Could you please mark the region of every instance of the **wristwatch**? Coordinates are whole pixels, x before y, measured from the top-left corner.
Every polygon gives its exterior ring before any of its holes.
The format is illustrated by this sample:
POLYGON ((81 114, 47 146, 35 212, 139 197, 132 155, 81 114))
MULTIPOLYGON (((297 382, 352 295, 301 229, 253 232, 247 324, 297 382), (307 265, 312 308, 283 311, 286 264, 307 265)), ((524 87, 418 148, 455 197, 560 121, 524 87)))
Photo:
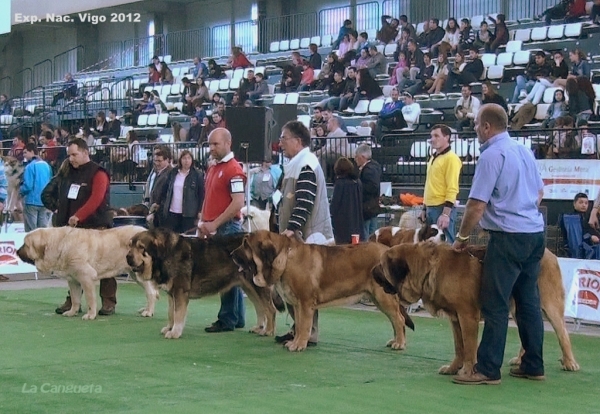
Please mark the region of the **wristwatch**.
POLYGON ((458 232, 455 237, 457 241, 461 242, 462 243, 467 242, 469 240, 470 236, 462 236, 461 237, 460 232, 458 232))

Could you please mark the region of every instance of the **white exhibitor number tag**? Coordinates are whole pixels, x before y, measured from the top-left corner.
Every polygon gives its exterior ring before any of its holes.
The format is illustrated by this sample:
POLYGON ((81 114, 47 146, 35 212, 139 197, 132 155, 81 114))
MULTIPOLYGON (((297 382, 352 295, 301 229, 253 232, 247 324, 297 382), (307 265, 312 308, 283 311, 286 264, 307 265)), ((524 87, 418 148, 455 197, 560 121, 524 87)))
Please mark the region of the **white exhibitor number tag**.
POLYGON ((73 200, 77 199, 78 193, 80 189, 81 186, 77 184, 71 184, 67 197, 68 199, 72 199, 73 200))
POLYGON ((269 174, 264 174, 262 178, 263 183, 264 182, 267 182, 271 180, 271 175, 269 174))
POLYGON ((231 187, 231 193, 243 193, 244 191, 244 184, 243 179, 239 179, 233 178, 230 183, 231 187))

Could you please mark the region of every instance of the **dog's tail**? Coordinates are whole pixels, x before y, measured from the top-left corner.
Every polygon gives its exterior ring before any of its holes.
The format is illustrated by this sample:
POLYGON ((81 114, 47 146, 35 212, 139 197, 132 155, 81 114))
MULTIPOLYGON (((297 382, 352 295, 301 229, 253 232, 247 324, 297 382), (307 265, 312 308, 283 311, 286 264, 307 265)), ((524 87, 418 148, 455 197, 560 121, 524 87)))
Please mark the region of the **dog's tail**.
POLYGON ((404 318, 405 320, 405 325, 409 327, 410 329, 414 331, 415 329, 414 323, 413 321, 407 312, 405 308, 401 303, 400 305, 400 312, 404 318))

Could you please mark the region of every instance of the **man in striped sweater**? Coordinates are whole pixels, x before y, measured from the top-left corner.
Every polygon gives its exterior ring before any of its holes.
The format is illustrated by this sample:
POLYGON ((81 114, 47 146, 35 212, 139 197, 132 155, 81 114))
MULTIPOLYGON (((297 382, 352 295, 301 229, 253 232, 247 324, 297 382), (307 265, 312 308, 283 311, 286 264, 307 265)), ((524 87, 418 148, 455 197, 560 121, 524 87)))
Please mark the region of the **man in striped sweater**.
MULTIPOLYGON (((292 239, 298 231, 307 243, 322 244, 333 244, 333 234, 324 173, 316 156, 310 152, 310 131, 299 121, 289 121, 282 129, 280 144, 284 154, 290 161, 284 168, 284 175, 281 187, 282 198, 278 208, 279 231, 292 239)), ((318 338, 318 311, 315 311, 309 345, 316 345, 318 338)), ((294 326, 289 333, 275 338, 277 343, 284 343, 294 338, 294 326)), ((293 319, 294 315, 293 307, 288 304, 288 310, 293 319)))

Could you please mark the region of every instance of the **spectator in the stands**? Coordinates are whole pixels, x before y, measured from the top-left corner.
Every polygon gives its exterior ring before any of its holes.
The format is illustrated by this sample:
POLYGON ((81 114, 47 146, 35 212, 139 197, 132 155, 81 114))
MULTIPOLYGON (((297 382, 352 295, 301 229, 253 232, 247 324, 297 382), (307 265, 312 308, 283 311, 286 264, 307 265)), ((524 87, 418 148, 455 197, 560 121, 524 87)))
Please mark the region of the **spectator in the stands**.
POLYGON ((590 225, 590 221, 591 213, 593 213, 593 208, 590 212, 588 195, 584 193, 579 193, 575 195, 573 203, 573 213, 581 215, 583 242, 589 245, 600 244, 600 233, 595 226, 590 225))
POLYGON ((488 54, 490 45, 493 39, 493 35, 489 28, 487 21, 485 19, 481 22, 480 29, 476 33, 476 38, 474 42, 475 46, 481 49, 482 47, 488 54))
POLYGON ((528 94, 533 88, 539 77, 546 78, 551 74, 552 69, 549 63, 547 62, 545 53, 542 51, 538 51, 526 67, 524 75, 518 75, 516 79, 516 84, 511 102, 512 103, 517 103, 521 99, 526 99, 528 94))
POLYGON ((552 151, 554 158, 568 159, 579 158, 581 147, 580 137, 577 134, 574 123, 574 118, 568 115, 556 119, 553 132, 552 151))
POLYGON ((427 43, 430 32, 429 22, 427 19, 423 24, 423 31, 415 38, 414 38, 419 46, 424 48, 427 47, 427 43))
POLYGON ((207 115, 206 109, 199 100, 194 103, 195 111, 193 115, 194 116, 199 120, 203 119, 208 116, 207 115))
POLYGON ((569 98, 568 105, 569 111, 569 115, 576 120, 576 126, 579 127, 582 121, 588 121, 592 115, 596 96, 592 85, 588 77, 578 77, 576 78, 568 78, 566 85, 566 93, 569 98))
POLYGON ((502 45, 504 45, 508 42, 509 38, 509 32, 507 27, 505 23, 505 14, 498 14, 496 19, 488 15, 488 19, 495 24, 494 38, 489 45, 488 53, 497 53, 497 49, 502 45))
POLYGON ((399 23, 400 31, 406 28, 410 31, 409 36, 409 38, 417 39, 416 32, 414 26, 410 23, 408 21, 408 17, 405 15, 401 15, 399 18, 399 23))
POLYGON ((404 101, 400 99, 400 93, 397 88, 393 88, 390 94, 391 100, 385 103, 378 115, 376 127, 376 137, 379 139, 383 134, 384 129, 393 130, 399 129, 407 127, 407 124, 402 114, 402 108, 405 106, 404 101))
POLYGON ((161 84, 172 84, 174 80, 174 78, 171 70, 166 63, 163 62, 161 66, 162 66, 160 73, 160 80, 161 84))
POLYGON ((393 42, 398 34, 399 29, 399 20, 388 15, 382 15, 381 18, 381 29, 377 33, 377 40, 383 44, 388 44, 393 42))
MULTIPOLYGON (((465 64, 462 70, 449 72, 445 90, 450 91, 455 84, 462 85, 469 84, 475 82, 479 82, 484 70, 484 66, 478 54, 478 49, 473 45, 469 52, 469 57, 470 61, 465 64)), ((458 60, 458 53, 455 59, 458 60)))
POLYGON ((408 43, 411 38, 410 35, 410 30, 407 28, 403 28, 401 31, 400 36, 398 37, 396 50, 394 53, 394 61, 398 62, 399 58, 399 54, 403 52, 406 57, 408 54, 408 43))
POLYGON ((435 18, 429 19, 429 32, 426 39, 425 44, 420 46, 427 47, 432 54, 432 56, 437 57, 437 48, 443 39, 446 33, 444 29, 439 26, 439 19, 435 18))
POLYGON ((84 125, 86 126, 81 127, 79 131, 78 137, 79 137, 86 141, 88 147, 94 147, 95 145, 95 139, 89 127, 90 126, 84 125))
POLYGON ((301 70, 298 70, 298 67, 291 65, 287 65, 283 70, 282 79, 280 85, 280 92, 283 93, 295 92, 300 84, 301 74, 301 70))
MULTIPOLYGON (((454 66, 448 62, 447 56, 443 55, 439 55, 437 65, 434 70, 432 77, 432 84, 426 93, 432 94, 434 93, 439 94, 444 87, 448 76, 450 66, 454 66)), ((457 53, 456 58, 460 56, 462 57, 462 53, 457 53)))
POLYGON ((243 106, 244 101, 240 99, 240 96, 238 92, 237 91, 233 93, 232 99, 230 105, 232 107, 239 107, 243 106))
POLYGON ((402 81, 408 74, 409 69, 407 59, 406 61, 406 56, 404 52, 399 52, 397 58, 397 65, 393 68, 391 76, 389 81, 389 85, 398 85, 399 81, 402 81))
POLYGON ((343 77, 343 73, 339 71, 334 73, 334 81, 330 84, 328 92, 329 97, 324 99, 320 102, 318 104, 319 107, 326 107, 336 111, 339 107, 341 96, 344 91, 346 83, 343 77))
POLYGON ((96 121, 95 130, 98 136, 102 136, 106 135, 106 131, 108 127, 108 124, 106 120, 106 116, 104 111, 99 111, 96 116, 96 121))
POLYGON ((155 96, 151 93, 149 93, 150 97, 149 101, 145 104, 144 109, 140 112, 143 114, 152 114, 157 113, 155 100, 155 96))
MULTIPOLYGON (((476 37, 475 33, 468 18, 461 19, 459 37, 458 51, 467 51, 471 49, 471 47, 475 45, 476 37)), ((484 46, 475 46, 479 48, 484 46)), ((488 36, 491 33, 487 32, 488 36)))
POLYGON ((361 32, 359 35, 355 44, 355 48, 358 52, 359 51, 364 48, 368 48, 370 45, 367 32, 361 32))
POLYGON ((70 73, 65 73, 64 81, 61 92, 57 93, 53 98, 51 105, 53 107, 57 105, 58 100, 63 99, 63 101, 69 101, 77 96, 77 81, 75 81, 70 73))
POLYGON ((209 59, 208 62, 208 78, 211 79, 220 79, 226 77, 226 76, 221 67, 214 59, 209 59))
POLYGON ((371 46, 369 49, 369 53, 371 57, 371 61, 367 65, 367 69, 369 69, 370 73, 373 78, 380 74, 385 74, 387 66, 387 61, 385 57, 382 53, 378 51, 376 46, 371 46))
POLYGON ((456 19, 452 17, 449 19, 446 27, 444 36, 441 41, 432 46, 432 50, 434 51, 433 55, 453 53, 457 50, 459 44, 461 31, 460 31, 456 19))
POLYGON ((347 138, 347 133, 340 127, 340 118, 333 116, 328 119, 327 128, 328 132, 325 146, 314 152, 321 164, 322 169, 326 174, 332 170, 335 162, 340 157, 344 157, 353 158, 354 154, 354 146, 350 144, 347 138))
POLYGON ((153 100, 155 109, 155 113, 160 115, 162 113, 167 111, 167 109, 166 105, 162 100, 157 90, 153 90, 152 92, 153 96, 153 100))
POLYGON ((42 151, 40 155, 42 159, 49 163, 53 168, 58 167, 57 162, 59 155, 60 150, 57 142, 54 138, 54 134, 50 131, 45 131, 40 138, 40 143, 42 146, 42 151))
POLYGON ((547 88, 552 86, 553 82, 557 79, 566 79, 568 75, 568 67, 562 56, 562 52, 556 51, 554 54, 554 59, 553 63, 550 63, 550 67, 551 73, 547 76, 538 76, 536 82, 531 91, 527 96, 526 101, 536 105, 541 102, 544 92, 547 88))
POLYGON ((480 105, 480 100, 472 95, 471 85, 463 85, 461 91, 461 98, 457 101, 454 112, 457 120, 456 127, 457 131, 460 132, 465 128, 473 128, 475 119, 479 111, 480 105))
POLYGON ((262 73, 258 73, 254 76, 256 80, 253 91, 248 92, 248 98, 254 103, 264 95, 269 94, 269 88, 266 80, 264 80, 264 76, 262 73))
POLYGON ((161 74, 157 71, 155 65, 151 63, 148 67, 148 85, 149 85, 153 86, 160 83, 161 78, 161 74))
POLYGON ((204 126, 200 124, 199 120, 196 116, 192 116, 190 119, 190 127, 188 132, 187 133, 187 137, 188 141, 197 143, 200 145, 201 143, 201 139, 200 141, 202 131, 204 126))
POLYGON ((433 86, 433 80, 432 78, 434 73, 435 67, 429 54, 425 53, 423 57, 424 59, 424 65, 423 70, 419 74, 413 85, 406 88, 405 90, 413 96, 417 94, 427 90, 433 86))
POLYGON ((564 21, 566 23, 574 23, 579 21, 579 19, 587 15, 586 8, 586 0, 572 0, 570 4, 566 15, 564 21))
POLYGON ((316 44, 312 43, 309 46, 310 53, 309 60, 310 63, 312 68, 317 70, 321 68, 322 64, 322 60, 321 56, 318 51, 318 47, 316 44))
POLYGON ((362 48, 364 49, 360 49, 360 54, 358 58, 355 62, 355 66, 358 70, 359 69, 367 68, 371 60, 371 58, 368 51, 368 48, 362 48))
POLYGON ((242 68, 246 68, 252 66, 252 64, 245 55, 242 51, 241 47, 235 46, 231 48, 231 55, 228 60, 229 66, 233 69, 242 68))
POLYGON ((106 132, 106 135, 110 137, 117 138, 120 136, 121 130, 121 123, 119 119, 117 119, 117 111, 114 109, 110 109, 109 112, 109 120, 106 132))
POLYGON ((401 110, 401 114, 406 124, 406 127, 413 129, 418 122, 421 112, 421 108, 419 103, 415 101, 413 96, 408 92, 404 92, 403 95, 404 101, 404 105, 401 110))
POLYGON ((239 87, 238 92, 240 96, 240 100, 245 101, 248 97, 248 92, 253 91, 256 83, 256 80, 254 70, 248 70, 246 77, 241 79, 239 87))
POLYGON ((369 70, 365 69, 360 69, 357 73, 356 79, 357 87, 357 92, 355 95, 353 103, 349 106, 352 108, 355 108, 359 101, 364 99, 371 100, 379 97, 383 95, 382 89, 374 78, 370 74, 369 70))
POLYGON ((302 65, 303 58, 301 54, 299 52, 295 51, 291 53, 291 65, 294 67, 301 67, 302 65))
POLYGON ((208 77, 208 70, 207 66, 203 63, 199 57, 195 57, 193 61, 194 67, 193 65, 192 74, 194 79, 202 78, 203 79, 207 77, 208 77))
POLYGON ((344 60, 345 57, 347 53, 348 53, 352 50, 354 50, 354 46, 357 40, 353 37, 352 33, 345 34, 338 48, 338 52, 337 53, 340 60, 344 60))
POLYGON ((314 74, 315 72, 311 65, 309 61, 304 60, 303 65, 303 69, 298 91, 309 91, 314 80, 314 74))
POLYGON ((12 113, 12 109, 10 103, 6 94, 1 94, 0 97, 0 115, 11 115, 12 113))
POLYGON ((574 0, 560 0, 559 3, 547 9, 539 15, 534 17, 535 20, 540 20, 544 17, 546 26, 551 25, 552 20, 561 20, 565 18, 569 10, 569 5, 574 0))
POLYGON ((348 108, 351 103, 353 102, 357 87, 356 78, 357 68, 350 66, 347 71, 347 76, 345 80, 345 84, 344 89, 340 98, 339 106, 338 107, 339 111, 343 111, 348 108))
POLYGON ((144 91, 142 97, 141 101, 137 104, 133 111, 131 115, 131 121, 133 125, 137 125, 138 118, 140 114, 145 113, 143 112, 147 107, 152 101, 152 107, 153 105, 152 98, 151 100, 152 94, 148 91, 144 91))
POLYGON ((591 24, 596 24, 600 23, 600 0, 593 0, 593 3, 590 14, 591 24))
POLYGON ((197 103, 201 104, 210 101, 210 94, 208 88, 204 79, 202 78, 197 78, 196 85, 196 93, 192 96, 192 105, 195 109, 197 103))
POLYGON ((217 92, 215 92, 212 96, 210 103, 211 103, 210 110, 213 111, 218 110, 219 105, 225 103, 225 101, 221 94, 217 92))
POLYGON ((343 22, 343 26, 340 28, 337 39, 336 39, 332 45, 332 49, 337 49, 343 38, 346 34, 354 31, 353 24, 351 20, 348 19, 343 22))
POLYGON ((324 90, 328 88, 329 84, 333 81, 333 74, 337 71, 344 71, 344 65, 339 60, 337 54, 333 53, 330 53, 327 58, 327 62, 323 66, 317 80, 314 85, 314 89, 320 90, 324 90))
POLYGON ((152 57, 152 63, 151 63, 155 68, 158 73, 161 73, 162 71, 162 63, 158 56, 156 56, 156 55, 152 57))
POLYGON ((182 126, 180 122, 174 121, 171 124, 172 128, 173 142, 186 142, 188 138, 188 133, 186 129, 182 126))
POLYGON ((556 79, 553 86, 560 86, 564 88, 566 85, 567 79, 572 78, 575 78, 579 76, 590 77, 590 66, 587 61, 585 53, 580 49, 574 49, 569 52, 569 58, 572 64, 572 68, 569 74, 566 79, 556 79))
MULTIPOLYGON (((414 81, 418 78, 417 77, 424 67, 424 55, 422 51, 418 48, 416 43, 412 38, 408 43, 408 53, 407 58, 409 69, 409 80, 414 81)), ((401 88, 405 85, 398 79, 399 84, 399 88, 401 88)))
MULTIPOLYGON (((61 127, 56 127, 54 130, 54 138, 59 146, 63 146, 67 144, 68 140, 69 134, 67 130, 61 127)), ((109 126, 110 128, 110 124, 109 122, 109 126)))
POLYGON ((554 128, 556 120, 557 119, 568 114, 568 109, 563 89, 556 89, 554 93, 553 101, 551 105, 549 106, 546 117, 542 123, 542 128, 545 129, 547 128, 550 129, 554 128))
POLYGON ((499 94, 497 90, 489 80, 484 81, 481 86, 482 92, 482 97, 481 104, 483 105, 493 103, 500 105, 504 110, 508 112, 508 107, 505 99, 499 94))
POLYGON ((191 82, 188 77, 184 77, 180 80, 184 86, 182 100, 185 105, 184 108, 184 113, 191 115, 194 111, 194 107, 193 102, 197 93, 198 88, 197 84, 191 82))
POLYGON ((313 109, 313 115, 310 122, 310 129, 312 130, 318 126, 326 126, 327 121, 323 118, 323 112, 324 108, 318 106, 313 109))

